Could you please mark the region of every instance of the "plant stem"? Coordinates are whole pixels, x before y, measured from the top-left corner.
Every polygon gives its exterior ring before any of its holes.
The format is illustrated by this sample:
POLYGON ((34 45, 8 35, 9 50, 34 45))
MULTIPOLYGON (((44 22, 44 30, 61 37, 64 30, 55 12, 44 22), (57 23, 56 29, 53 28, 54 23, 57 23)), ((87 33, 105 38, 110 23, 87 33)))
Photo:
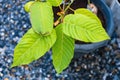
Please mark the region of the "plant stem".
POLYGON ((63 5, 63 9, 62 10, 64 13, 64 15, 63 13, 59 19, 61 20, 62 23, 64 18, 64 17, 66 13, 65 12, 66 2, 66 0, 64 0, 63 5))
POLYGON ((60 7, 59 5, 59 9, 62 11, 61 5, 60 7))
POLYGON ((90 4, 90 0, 88 0, 88 4, 90 4))
POLYGON ((63 14, 59 17, 57 21, 63 22, 63 20, 66 14, 66 11, 69 9, 73 11, 74 13, 74 9, 70 8, 71 5, 74 1, 75 0, 71 0, 71 3, 69 3, 69 4, 66 8, 66 0, 64 0, 63 7, 62 9, 59 5, 60 10, 64 12, 64 14, 63 14))
POLYGON ((65 13, 67 11, 73 2, 75 0, 71 0, 73 1, 68 5, 64 11, 65 13))
POLYGON ((69 8, 70 10, 74 12, 75 10, 70 7, 69 8))
MULTIPOLYGON (((64 0, 63 7, 64 14, 62 16, 61 20, 63 21, 64 18, 66 14, 66 12, 70 7, 74 0, 70 1, 72 2, 70 3, 69 4, 66 8, 66 0, 64 0)), ((72 10, 74 11, 73 8, 72 10)))
POLYGON ((66 0, 64 0, 63 5, 63 12, 65 10, 65 6, 66 0))

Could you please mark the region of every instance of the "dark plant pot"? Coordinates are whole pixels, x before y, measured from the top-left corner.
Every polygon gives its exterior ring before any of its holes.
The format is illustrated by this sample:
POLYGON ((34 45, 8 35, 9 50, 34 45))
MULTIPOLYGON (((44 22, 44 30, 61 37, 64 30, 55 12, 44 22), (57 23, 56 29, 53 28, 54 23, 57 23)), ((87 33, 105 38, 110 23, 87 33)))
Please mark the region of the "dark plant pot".
POLYGON ((108 4, 106 5, 110 6, 114 0, 103 0, 108 4))
POLYGON ((120 16, 119 18, 120 14, 120 9, 119 11, 120 7, 120 0, 114 0, 111 5, 111 9, 114 15, 113 16, 114 21, 117 35, 120 39, 120 16))
MULTIPOLYGON (((112 36, 114 29, 113 17, 111 12, 109 8, 104 1, 105 0, 91 0, 91 2, 95 4, 100 10, 103 14, 106 22, 106 30, 110 37, 112 36)), ((105 40, 107 41, 98 42, 98 43, 84 44, 76 44, 75 49, 75 55, 78 55, 76 54, 81 55, 81 53, 88 53, 93 51, 97 49, 106 45, 107 45, 107 44, 109 40, 105 40)))

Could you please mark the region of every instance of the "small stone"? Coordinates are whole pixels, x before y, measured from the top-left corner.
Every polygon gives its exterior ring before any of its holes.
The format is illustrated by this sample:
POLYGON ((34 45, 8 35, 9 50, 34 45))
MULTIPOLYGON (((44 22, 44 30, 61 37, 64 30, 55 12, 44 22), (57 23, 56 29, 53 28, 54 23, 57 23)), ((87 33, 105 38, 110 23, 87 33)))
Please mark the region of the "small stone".
POLYGON ((118 75, 115 75, 113 79, 114 80, 120 80, 120 77, 119 79, 118 75))
POLYGON ((6 30, 4 29, 0 29, 1 32, 4 32, 6 30))
POLYGON ((92 77, 91 73, 89 76, 90 77, 92 77))
POLYGON ((113 48, 113 49, 117 49, 118 47, 118 45, 117 44, 112 44, 113 48))
POLYGON ((27 25, 23 25, 23 28, 27 28, 27 25))
POLYGON ((45 80, 49 80, 49 78, 45 78, 45 80))
POLYGON ((47 76, 48 77, 50 77, 49 73, 47 76))
POLYGON ((15 35, 14 31, 13 33, 12 31, 12 35, 15 35))
POLYGON ((17 71, 14 69, 11 70, 13 73, 17 71))
POLYGON ((5 44, 4 41, 0 41, 0 47, 3 48, 5 44))
POLYGON ((11 19, 10 22, 13 23, 14 23, 14 20, 11 19))
POLYGON ((5 33, 1 32, 3 33, 0 33, 1 36, 5 36, 5 33))
POLYGON ((0 76, 3 77, 3 73, 0 72, 0 76))
POLYGON ((118 70, 120 70, 120 67, 118 67, 118 70))
POLYGON ((116 74, 118 71, 117 69, 113 69, 112 74, 116 74))
POLYGON ((40 67, 39 72, 42 73, 42 69, 40 67))
POLYGON ((119 62, 115 64, 118 66, 120 66, 120 62, 119 62))
POLYGON ((10 80, 8 78, 4 78, 4 80, 10 80))
POLYGON ((64 77, 68 77, 68 75, 64 75, 64 77))
POLYGON ((118 46, 120 49, 120 38, 117 39, 118 46))
POLYGON ((111 40, 111 44, 114 44, 116 42, 116 38, 114 38, 111 40))
POLYGON ((85 64, 84 68, 87 69, 87 66, 85 64))
POLYGON ((20 40, 18 39, 20 38, 17 37, 13 38, 14 43, 15 42, 18 42, 20 40))
POLYGON ((20 72, 16 72, 16 75, 19 76, 21 75, 20 72))
POLYGON ((80 71, 81 67, 79 65, 76 69, 77 72, 80 71))
POLYGON ((1 3, 3 0, 0 0, 1 3))
POLYGON ((9 63, 13 62, 9 59, 6 61, 9 63))
POLYGON ((0 68, 0 72, 4 69, 0 68))
POLYGON ((74 67, 77 67, 77 62, 75 60, 74 65, 74 67))
POLYGON ((107 80, 106 79, 109 74, 107 73, 105 73, 103 77, 103 80, 107 80))

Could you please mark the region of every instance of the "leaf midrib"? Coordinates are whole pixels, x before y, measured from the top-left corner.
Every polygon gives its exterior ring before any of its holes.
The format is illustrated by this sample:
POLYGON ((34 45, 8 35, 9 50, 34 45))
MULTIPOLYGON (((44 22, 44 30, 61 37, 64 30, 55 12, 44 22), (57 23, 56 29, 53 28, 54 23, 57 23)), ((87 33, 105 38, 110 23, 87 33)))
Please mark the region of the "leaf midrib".
MULTIPOLYGON (((22 57, 25 55, 26 55, 27 52, 38 42, 39 39, 40 41, 40 38, 38 38, 33 45, 24 52, 24 54, 23 54, 19 57, 17 57, 18 61, 17 59, 16 63, 19 62, 19 61, 21 58, 22 57)), ((29 53, 28 52, 28 54, 29 54, 29 53)))

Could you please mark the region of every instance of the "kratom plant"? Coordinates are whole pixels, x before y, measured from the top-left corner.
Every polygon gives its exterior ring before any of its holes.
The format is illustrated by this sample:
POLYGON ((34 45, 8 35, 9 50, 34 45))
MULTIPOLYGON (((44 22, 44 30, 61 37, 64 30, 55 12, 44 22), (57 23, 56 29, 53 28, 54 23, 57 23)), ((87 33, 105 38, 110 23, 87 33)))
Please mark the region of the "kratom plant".
POLYGON ((70 0, 72 1, 68 4, 67 5, 65 4, 66 2, 62 0, 34 0, 36 1, 31 1, 25 4, 25 10, 30 14, 30 18, 32 26, 28 31, 22 38, 16 47, 14 51, 14 58, 13 63, 11 67, 12 67, 29 64, 30 63, 35 60, 39 59, 41 57, 48 51, 51 49, 52 49, 52 58, 54 67, 57 72, 57 73, 61 73, 70 63, 74 55, 75 41, 76 40, 87 42, 94 42, 92 43, 103 41, 109 39, 110 39, 108 35, 102 26, 101 22, 97 16, 89 10, 84 8, 79 8, 75 10, 71 9, 70 6, 74 1, 70 0), (54 22, 54 17, 53 13, 52 6, 59 6, 60 10, 62 11, 55 14, 57 14, 60 16, 56 22, 54 22), (68 14, 66 13, 68 9, 74 11, 74 14, 68 14), (63 4, 63 8, 59 5, 63 4))

